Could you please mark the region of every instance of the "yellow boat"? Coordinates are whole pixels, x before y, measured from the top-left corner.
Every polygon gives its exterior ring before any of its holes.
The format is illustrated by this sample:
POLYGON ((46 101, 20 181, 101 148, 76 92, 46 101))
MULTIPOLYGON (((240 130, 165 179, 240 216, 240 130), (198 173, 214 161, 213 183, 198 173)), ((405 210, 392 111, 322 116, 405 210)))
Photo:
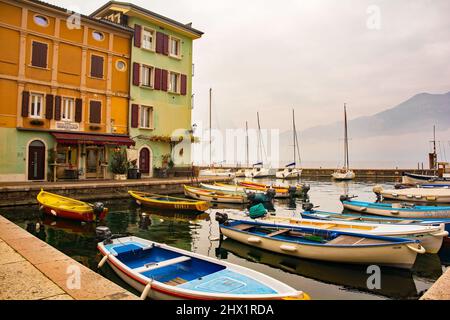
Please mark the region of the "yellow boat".
POLYGON ((137 191, 127 191, 136 201, 140 205, 146 206, 151 208, 167 210, 186 211, 192 211, 203 212, 209 209, 210 205, 207 201, 192 200, 183 198, 173 197, 165 195, 160 195, 137 191))
POLYGON ((87 222, 92 222, 98 220, 102 220, 106 215, 109 209, 104 207, 102 203, 92 204, 85 202, 44 191, 42 188, 37 197, 37 200, 41 206, 40 207, 45 213, 52 216, 87 222))
POLYGON ((244 194, 235 193, 237 194, 230 193, 226 193, 218 191, 210 190, 199 188, 184 185, 184 191, 185 195, 191 198, 201 200, 213 202, 218 203, 227 203, 242 204, 248 202, 247 196, 244 194))

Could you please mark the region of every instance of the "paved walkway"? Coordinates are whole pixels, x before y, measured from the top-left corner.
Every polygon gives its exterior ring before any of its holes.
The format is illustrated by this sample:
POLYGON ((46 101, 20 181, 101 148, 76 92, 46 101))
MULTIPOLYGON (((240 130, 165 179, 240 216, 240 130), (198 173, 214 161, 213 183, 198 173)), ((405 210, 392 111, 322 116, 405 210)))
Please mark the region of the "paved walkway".
POLYGON ((421 300, 450 300, 450 268, 447 268, 447 269, 439 278, 426 292, 420 299, 421 300))
POLYGON ((139 298, 136 296, 69 257, 34 236, 0 215, 0 300, 110 300, 134 300, 139 298))

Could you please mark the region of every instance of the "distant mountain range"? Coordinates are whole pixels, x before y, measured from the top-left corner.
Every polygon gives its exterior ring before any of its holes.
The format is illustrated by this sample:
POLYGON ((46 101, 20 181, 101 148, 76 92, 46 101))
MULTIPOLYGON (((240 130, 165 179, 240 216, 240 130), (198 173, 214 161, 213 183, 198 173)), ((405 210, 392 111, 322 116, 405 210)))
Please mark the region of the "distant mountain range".
MULTIPOLYGON (((394 107, 370 116, 364 116, 349 121, 349 138, 363 138, 381 136, 390 136, 420 131, 425 131, 432 132, 433 125, 436 125, 437 129, 443 130, 450 127, 450 92, 443 94, 434 94, 424 93, 418 94, 394 107)), ((332 124, 319 126, 307 129, 301 132, 301 140, 330 139, 336 140, 336 137, 343 137, 343 120, 332 124)), ((290 133, 284 133, 284 135, 290 135, 290 133)))

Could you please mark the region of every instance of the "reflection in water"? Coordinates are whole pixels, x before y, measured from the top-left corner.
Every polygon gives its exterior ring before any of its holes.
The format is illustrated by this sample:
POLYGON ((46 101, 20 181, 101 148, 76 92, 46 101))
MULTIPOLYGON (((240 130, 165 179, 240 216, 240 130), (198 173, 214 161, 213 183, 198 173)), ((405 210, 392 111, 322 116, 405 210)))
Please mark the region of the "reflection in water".
MULTIPOLYGON (((420 255, 412 271, 389 269, 382 269, 382 286, 380 290, 368 290, 365 284, 368 276, 364 267, 337 264, 298 259, 264 251, 228 240, 223 241, 220 248, 217 239, 219 235, 218 225, 213 217, 215 212, 226 212, 235 213, 246 209, 246 205, 218 205, 201 215, 192 215, 156 212, 136 205, 131 199, 104 201, 110 212, 105 220, 99 224, 108 226, 113 234, 133 235, 154 241, 168 244, 183 249, 213 256, 259 271, 307 292, 312 291, 315 299, 327 298, 338 299, 375 299, 383 297, 404 299, 417 298, 419 293, 427 289, 442 273, 442 265, 450 265, 450 245, 436 255, 420 255)), ((2 215, 64 253, 129 290, 135 291, 129 287, 107 266, 97 271, 97 265, 100 259, 96 246, 95 224, 89 224, 43 216, 36 206, 19 207, 3 208, 2 215)), ((311 185, 309 200, 316 205, 320 205, 320 210, 339 212, 343 211, 338 197, 345 193, 358 195, 361 200, 374 201, 375 197, 372 191, 373 183, 353 181, 336 183, 328 179, 302 181, 311 185)), ((301 209, 302 199, 291 202, 287 199, 275 199, 276 214, 289 215, 298 214, 301 209)))

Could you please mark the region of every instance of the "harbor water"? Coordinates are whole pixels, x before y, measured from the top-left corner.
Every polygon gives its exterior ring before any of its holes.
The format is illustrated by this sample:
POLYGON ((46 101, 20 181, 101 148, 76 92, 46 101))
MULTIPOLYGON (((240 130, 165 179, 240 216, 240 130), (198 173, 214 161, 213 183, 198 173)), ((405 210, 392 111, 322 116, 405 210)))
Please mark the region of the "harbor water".
MULTIPOLYGON (((140 207, 131 199, 105 201, 105 205, 111 210, 102 225, 108 226, 114 234, 129 234, 194 252, 218 258, 259 271, 306 292, 314 299, 418 299, 439 277, 450 262, 450 247, 443 246, 439 254, 431 254, 419 255, 413 270, 404 270, 389 268, 381 268, 381 279, 380 288, 369 289, 368 280, 371 274, 367 272, 367 266, 351 265, 299 259, 261 250, 227 239, 220 243, 218 225, 214 218, 215 212, 230 212, 243 211, 245 207, 220 205, 209 210, 203 215, 188 215, 166 212, 156 212, 140 207)), ((114 274, 107 264, 101 270, 97 270, 97 265, 101 258, 96 247, 95 225, 43 216, 37 206, 6 207, 1 210, 2 215, 67 255, 101 274, 132 292, 137 293, 114 274)), ((375 196, 372 191, 375 182, 368 181, 334 182, 328 179, 304 180, 302 182, 310 184, 309 201, 326 211, 342 212, 339 196, 343 194, 357 195, 361 200, 375 201, 375 196)), ((300 213, 302 200, 298 199, 294 205, 287 200, 275 200, 276 214, 294 216, 300 213)), ((382 183, 385 187, 392 186, 394 182, 382 183)), ((258 180, 269 184, 269 180, 258 180)))

